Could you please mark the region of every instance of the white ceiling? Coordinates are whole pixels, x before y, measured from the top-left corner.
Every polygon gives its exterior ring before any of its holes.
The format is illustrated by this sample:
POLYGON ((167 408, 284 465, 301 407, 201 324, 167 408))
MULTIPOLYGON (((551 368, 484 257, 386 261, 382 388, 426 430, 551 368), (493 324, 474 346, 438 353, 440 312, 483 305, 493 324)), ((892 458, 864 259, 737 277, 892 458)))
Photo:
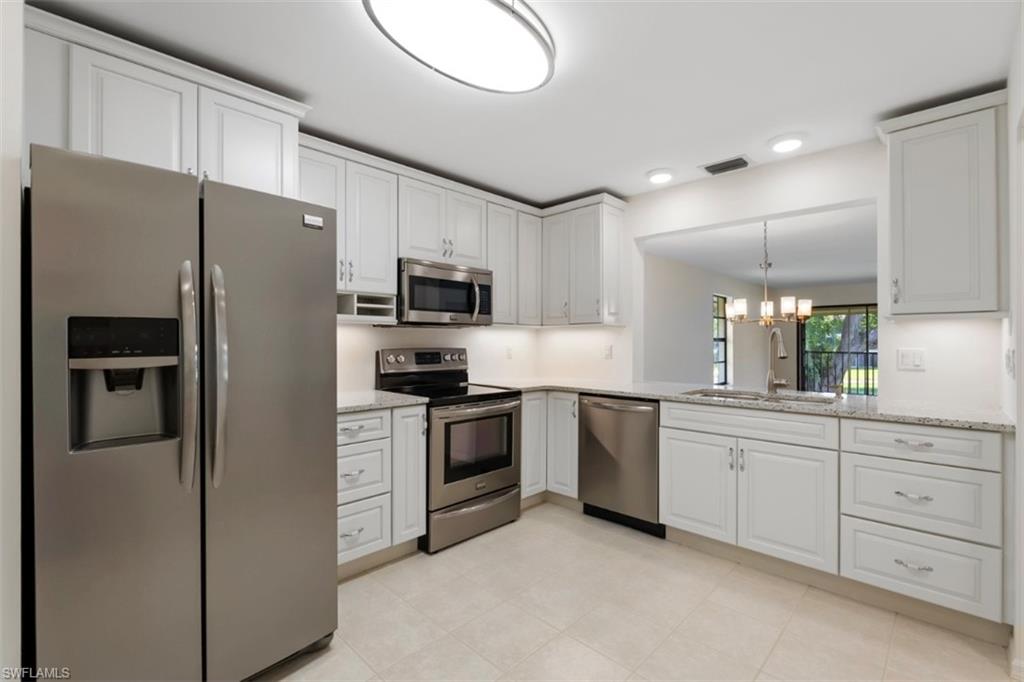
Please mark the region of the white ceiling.
POLYGON ((703 177, 697 166, 743 153, 758 164, 778 157, 765 146, 770 137, 799 130, 809 134, 802 154, 867 139, 881 116, 933 99, 997 84, 1006 78, 1018 4, 1011 1, 780 2, 769 0, 742 2, 535 0, 531 3, 549 27, 557 47, 556 70, 551 82, 536 92, 514 95, 484 93, 448 80, 409 58, 375 29, 358 1, 224 1, 106 0, 38 2, 43 7, 299 99, 313 106, 302 128, 540 204, 602 188, 624 196, 651 190, 645 172, 658 167, 673 168, 676 183, 703 177))
MULTIPOLYGON (((877 252, 876 207, 872 204, 768 221, 769 260, 773 265, 769 274, 769 288, 867 281, 877 278, 877 252)), ((643 252, 682 261, 690 265, 752 283, 760 283, 763 275, 759 267, 763 257, 763 230, 761 222, 744 225, 704 230, 685 230, 645 240, 642 244, 643 252)))

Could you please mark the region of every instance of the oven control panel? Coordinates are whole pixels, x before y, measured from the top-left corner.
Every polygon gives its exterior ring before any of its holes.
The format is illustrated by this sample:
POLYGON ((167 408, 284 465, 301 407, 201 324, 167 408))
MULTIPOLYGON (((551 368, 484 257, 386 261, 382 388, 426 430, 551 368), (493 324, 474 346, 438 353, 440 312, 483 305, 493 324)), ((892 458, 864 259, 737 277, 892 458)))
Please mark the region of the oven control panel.
POLYGON ((398 348, 396 349, 382 349, 377 352, 378 370, 383 373, 398 372, 413 372, 463 370, 468 369, 467 352, 465 348, 398 348))

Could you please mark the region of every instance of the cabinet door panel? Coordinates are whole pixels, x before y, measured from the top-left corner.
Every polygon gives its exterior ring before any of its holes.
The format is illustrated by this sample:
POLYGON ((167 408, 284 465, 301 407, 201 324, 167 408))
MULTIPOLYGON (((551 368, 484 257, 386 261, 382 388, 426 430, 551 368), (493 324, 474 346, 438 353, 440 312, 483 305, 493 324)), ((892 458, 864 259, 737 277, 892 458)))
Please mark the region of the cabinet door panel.
POLYGON ((420 406, 393 409, 393 434, 392 441, 393 463, 392 470, 393 474, 392 493, 393 510, 392 519, 393 525, 392 542, 396 544, 416 538, 426 533, 427 484, 426 419, 425 407, 420 406))
POLYGON ((210 179, 269 193, 292 197, 296 195, 296 173, 298 154, 298 123, 296 118, 233 96, 206 88, 200 88, 200 154, 202 170, 210 179))
POLYGON ((659 521, 668 526, 695 533, 732 544, 736 544, 736 456, 737 442, 735 438, 662 428, 660 432, 659 457, 659 521))
POLYGON ((994 109, 988 109, 893 133, 889 141, 890 163, 892 314, 990 311, 998 309, 998 259, 996 121, 994 109))
POLYGON ((518 258, 517 277, 518 281, 517 320, 520 325, 540 325, 542 321, 542 296, 543 292, 542 271, 542 222, 540 218, 528 214, 518 213, 518 258))
POLYGON ((446 190, 446 216, 447 226, 446 233, 449 240, 450 252, 449 260, 457 264, 482 268, 487 266, 486 202, 471 196, 448 190, 446 190))
POLYGON ((543 252, 542 256, 543 268, 543 307, 542 316, 544 325, 564 325, 569 323, 570 244, 569 213, 543 218, 543 252))
POLYGON ((738 545, 750 549, 832 573, 838 571, 838 452, 812 448, 739 439, 738 509, 738 545))
POLYGON ((69 145, 71 149, 182 172, 195 172, 197 165, 197 97, 198 89, 195 84, 104 54, 72 44, 70 51, 69 145))
POLYGON ((396 175, 349 161, 346 170, 347 185, 346 196, 347 211, 346 222, 346 254, 348 269, 346 288, 351 291, 397 295, 397 243, 398 231, 397 216, 398 212, 397 195, 398 179, 396 175))
POLYGON ((569 254, 571 283, 570 294, 570 324, 601 323, 601 299, 602 287, 601 272, 602 260, 601 255, 600 206, 589 206, 574 210, 570 215, 571 231, 569 254))
POLYGON ((547 395, 543 392, 532 392, 523 394, 522 409, 521 459, 522 469, 521 494, 523 498, 545 491, 547 486, 547 395))
POLYGON ((301 200, 337 209, 337 242, 336 287, 338 291, 345 290, 347 277, 345 234, 346 236, 345 213, 346 173, 345 160, 305 148, 300 148, 299 157, 299 188, 298 195, 301 200))
POLYGON ((517 320, 517 240, 516 211, 502 206, 487 204, 487 230, 488 268, 493 272, 492 305, 493 323, 515 324, 517 320))
POLYGON ((399 177, 399 253, 403 257, 440 261, 445 259, 448 251, 446 243, 445 194, 442 188, 405 177, 399 177))
POLYGON ((548 436, 547 459, 547 490, 576 499, 578 494, 578 395, 573 393, 552 392, 548 394, 548 436))

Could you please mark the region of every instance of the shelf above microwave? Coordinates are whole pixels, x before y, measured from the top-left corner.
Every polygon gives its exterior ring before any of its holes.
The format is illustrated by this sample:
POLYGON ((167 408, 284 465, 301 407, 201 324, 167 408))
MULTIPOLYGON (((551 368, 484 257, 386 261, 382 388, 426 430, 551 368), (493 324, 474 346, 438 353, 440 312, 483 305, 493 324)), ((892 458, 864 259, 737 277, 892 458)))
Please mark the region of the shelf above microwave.
POLYGON ((383 294, 370 294, 351 292, 337 292, 337 319, 338 323, 357 324, 383 325, 392 326, 397 324, 397 303, 396 296, 383 294))

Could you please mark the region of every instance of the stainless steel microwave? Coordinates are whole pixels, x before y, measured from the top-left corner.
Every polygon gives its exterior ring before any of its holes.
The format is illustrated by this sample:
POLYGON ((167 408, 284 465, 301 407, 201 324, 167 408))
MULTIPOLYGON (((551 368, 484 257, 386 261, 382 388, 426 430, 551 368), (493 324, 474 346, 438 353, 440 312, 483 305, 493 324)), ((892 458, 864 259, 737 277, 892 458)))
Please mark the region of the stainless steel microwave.
POLYGON ((398 318, 400 324, 421 325, 490 325, 492 321, 492 272, 489 270, 416 259, 404 258, 399 260, 399 283, 398 318))

